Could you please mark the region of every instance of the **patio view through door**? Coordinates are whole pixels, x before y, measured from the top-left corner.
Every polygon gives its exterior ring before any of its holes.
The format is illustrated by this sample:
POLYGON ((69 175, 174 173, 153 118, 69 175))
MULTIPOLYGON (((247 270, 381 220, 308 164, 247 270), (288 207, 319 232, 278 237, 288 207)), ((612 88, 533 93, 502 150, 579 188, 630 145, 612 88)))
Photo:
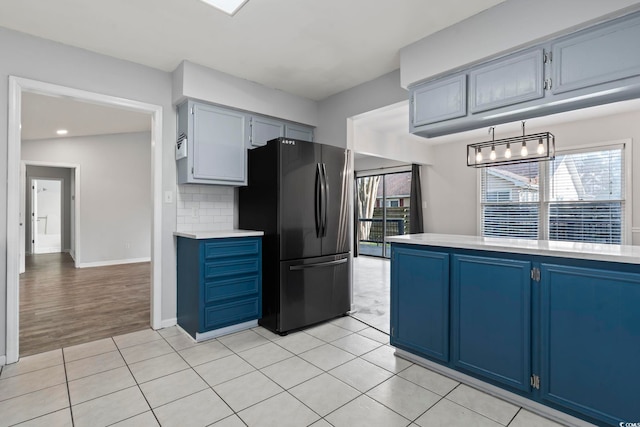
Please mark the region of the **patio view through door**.
POLYGON ((411 181, 411 172, 398 172, 358 177, 356 183, 357 218, 358 254, 363 255, 368 255, 389 258, 390 254, 390 244, 385 240, 389 236, 407 234, 409 230, 410 217, 409 213, 411 181))

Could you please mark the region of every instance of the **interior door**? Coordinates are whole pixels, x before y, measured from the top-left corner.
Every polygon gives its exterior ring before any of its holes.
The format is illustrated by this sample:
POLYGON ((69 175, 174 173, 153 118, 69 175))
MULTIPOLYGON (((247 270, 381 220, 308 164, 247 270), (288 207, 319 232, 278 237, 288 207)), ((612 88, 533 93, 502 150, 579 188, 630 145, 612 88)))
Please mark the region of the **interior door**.
POLYGON ((26 228, 25 224, 26 218, 26 167, 25 163, 21 163, 20 170, 20 202, 19 225, 19 247, 18 251, 19 255, 19 273, 21 274, 26 271, 25 261, 26 245, 26 228))
POLYGON ((326 255, 349 252, 350 248, 351 223, 349 214, 350 176, 348 169, 350 151, 332 146, 322 145, 322 165, 325 183, 326 199, 323 222, 325 231, 322 241, 322 254, 326 255))

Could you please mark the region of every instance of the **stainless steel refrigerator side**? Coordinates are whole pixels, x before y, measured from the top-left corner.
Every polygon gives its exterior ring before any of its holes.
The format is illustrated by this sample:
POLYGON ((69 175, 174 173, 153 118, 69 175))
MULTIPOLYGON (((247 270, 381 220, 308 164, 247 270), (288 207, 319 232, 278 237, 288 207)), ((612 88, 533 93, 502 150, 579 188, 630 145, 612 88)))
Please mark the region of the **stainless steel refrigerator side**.
POLYGON ((349 211, 351 196, 351 191, 350 151, 336 147, 322 145, 322 163, 326 172, 325 176, 327 200, 325 227, 325 234, 322 240, 322 255, 329 255, 350 252, 350 248, 352 220, 349 211))

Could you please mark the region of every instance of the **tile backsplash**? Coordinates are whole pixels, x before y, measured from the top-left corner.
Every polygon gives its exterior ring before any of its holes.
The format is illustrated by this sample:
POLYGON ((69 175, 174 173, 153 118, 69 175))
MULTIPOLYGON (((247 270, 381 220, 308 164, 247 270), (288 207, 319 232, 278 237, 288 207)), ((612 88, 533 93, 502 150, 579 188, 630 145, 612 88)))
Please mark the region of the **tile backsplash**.
POLYGON ((234 228, 234 188, 225 186, 190 184, 178 185, 177 198, 177 226, 176 230, 179 232, 228 230, 234 228))

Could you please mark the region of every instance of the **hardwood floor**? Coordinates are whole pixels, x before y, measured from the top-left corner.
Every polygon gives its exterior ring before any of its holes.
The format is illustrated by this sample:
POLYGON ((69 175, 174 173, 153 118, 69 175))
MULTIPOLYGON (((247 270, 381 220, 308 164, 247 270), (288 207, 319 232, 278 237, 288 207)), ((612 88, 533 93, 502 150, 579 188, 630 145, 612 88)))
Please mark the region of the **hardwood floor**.
POLYGON ((26 256, 26 272, 20 275, 20 316, 19 347, 20 357, 140 330, 150 327, 150 263, 143 263, 76 269, 70 255, 66 253, 56 253, 26 256))

